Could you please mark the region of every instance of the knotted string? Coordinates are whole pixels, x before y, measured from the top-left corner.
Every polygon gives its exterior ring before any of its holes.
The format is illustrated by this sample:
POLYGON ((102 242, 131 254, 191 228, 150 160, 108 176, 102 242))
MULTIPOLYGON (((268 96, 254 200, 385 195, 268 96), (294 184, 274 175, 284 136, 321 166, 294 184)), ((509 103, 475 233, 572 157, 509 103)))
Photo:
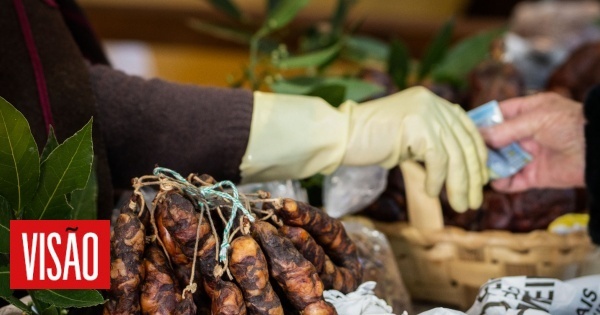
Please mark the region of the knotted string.
POLYGON ((238 191, 235 185, 230 181, 222 181, 210 186, 194 186, 178 173, 167 168, 160 167, 156 167, 152 173, 156 176, 164 176, 169 178, 181 185, 182 191, 196 202, 199 209, 211 206, 209 198, 214 197, 220 198, 231 203, 231 215, 224 229, 222 241, 219 252, 219 262, 223 262, 227 260, 227 251, 230 246, 230 232, 237 214, 238 209, 242 211, 243 215, 247 217, 250 222, 254 222, 255 218, 244 206, 240 200, 238 191), (220 190, 226 187, 232 190, 230 194, 220 190))

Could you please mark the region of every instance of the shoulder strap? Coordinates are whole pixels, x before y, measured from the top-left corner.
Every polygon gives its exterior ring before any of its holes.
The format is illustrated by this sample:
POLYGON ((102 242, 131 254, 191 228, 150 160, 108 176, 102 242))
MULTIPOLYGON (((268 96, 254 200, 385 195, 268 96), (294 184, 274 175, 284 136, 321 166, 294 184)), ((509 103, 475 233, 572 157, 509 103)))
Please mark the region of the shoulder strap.
POLYGON ((50 126, 54 124, 50 104, 44 71, 37 49, 31 29, 31 27, 22 0, 13 0, 14 7, 16 11, 23 38, 25 42, 34 74, 38 95, 39 104, 42 110, 46 131, 48 134, 50 126))

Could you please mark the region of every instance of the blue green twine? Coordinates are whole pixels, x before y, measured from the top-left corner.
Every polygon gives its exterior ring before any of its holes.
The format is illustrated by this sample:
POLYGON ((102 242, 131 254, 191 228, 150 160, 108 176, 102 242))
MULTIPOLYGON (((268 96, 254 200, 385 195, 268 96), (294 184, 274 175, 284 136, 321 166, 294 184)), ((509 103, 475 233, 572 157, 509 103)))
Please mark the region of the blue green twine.
POLYGON ((222 242, 220 246, 219 255, 219 262, 224 262, 227 258, 227 251, 230 246, 229 239, 229 235, 235 219, 237 215, 237 209, 241 210, 243 214, 248 218, 250 222, 254 222, 255 220, 251 213, 245 208, 239 198, 239 194, 235 185, 230 181, 222 181, 210 186, 204 186, 198 187, 190 183, 178 173, 167 168, 160 167, 156 167, 153 172, 155 176, 163 175, 169 177, 183 186, 182 190, 189 196, 195 200, 199 208, 209 205, 207 200, 209 197, 216 196, 229 201, 232 202, 231 215, 224 229, 222 242), (232 191, 232 195, 216 189, 223 189, 228 186, 232 191))

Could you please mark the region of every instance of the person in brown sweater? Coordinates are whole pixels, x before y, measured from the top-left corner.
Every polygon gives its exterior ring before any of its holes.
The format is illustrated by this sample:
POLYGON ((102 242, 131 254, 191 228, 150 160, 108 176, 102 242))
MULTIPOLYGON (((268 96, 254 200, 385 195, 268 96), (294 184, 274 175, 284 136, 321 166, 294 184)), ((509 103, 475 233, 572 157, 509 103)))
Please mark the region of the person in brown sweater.
POLYGON ((147 80, 126 75, 109 67, 88 23, 73 0, 8 0, 0 2, 0 95, 19 109, 29 121, 36 142, 41 146, 45 143, 49 126, 53 126, 59 141, 74 133, 94 116, 93 137, 99 183, 99 217, 107 218, 113 205, 112 188, 128 188, 131 178, 149 173, 155 165, 172 168, 183 174, 192 172, 212 174, 217 179, 247 182, 287 178, 299 178, 332 171, 339 165, 358 165, 377 164, 390 168, 410 159, 426 162, 427 180, 424 189, 431 195, 437 195, 445 183, 453 206, 457 210, 478 207, 481 202, 481 187, 487 181, 486 150, 483 141, 472 123, 460 108, 445 101, 423 88, 414 88, 377 100, 358 105, 348 101, 338 111, 319 98, 280 95, 242 90, 176 84, 157 79, 147 80))

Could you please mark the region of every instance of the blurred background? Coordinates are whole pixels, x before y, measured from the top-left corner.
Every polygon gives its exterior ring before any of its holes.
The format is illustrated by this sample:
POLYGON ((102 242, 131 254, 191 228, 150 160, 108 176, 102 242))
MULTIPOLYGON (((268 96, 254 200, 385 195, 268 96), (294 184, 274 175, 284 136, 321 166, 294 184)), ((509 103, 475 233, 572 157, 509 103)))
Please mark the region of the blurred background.
MULTIPOLYGON (((246 46, 193 30, 188 24, 190 17, 217 23, 226 21, 228 17, 205 0, 80 0, 79 4, 83 7, 98 35, 105 42, 114 66, 148 76, 157 76, 180 82, 227 86, 227 75, 239 73, 244 63, 248 63, 248 50, 246 46)), ((506 24, 515 5, 521 1, 513 0, 493 1, 475 0, 363 0, 355 3, 348 15, 348 23, 360 21, 359 33, 366 34, 388 41, 393 38, 400 38, 405 42, 411 55, 415 57, 422 56, 428 44, 446 20, 452 16, 456 17, 453 42, 486 29, 490 29, 506 24)), ((304 29, 329 17, 336 8, 337 0, 319 0, 310 2, 291 23, 296 30, 304 29)), ((264 0, 234 1, 248 18, 257 22, 264 18, 264 0)))

